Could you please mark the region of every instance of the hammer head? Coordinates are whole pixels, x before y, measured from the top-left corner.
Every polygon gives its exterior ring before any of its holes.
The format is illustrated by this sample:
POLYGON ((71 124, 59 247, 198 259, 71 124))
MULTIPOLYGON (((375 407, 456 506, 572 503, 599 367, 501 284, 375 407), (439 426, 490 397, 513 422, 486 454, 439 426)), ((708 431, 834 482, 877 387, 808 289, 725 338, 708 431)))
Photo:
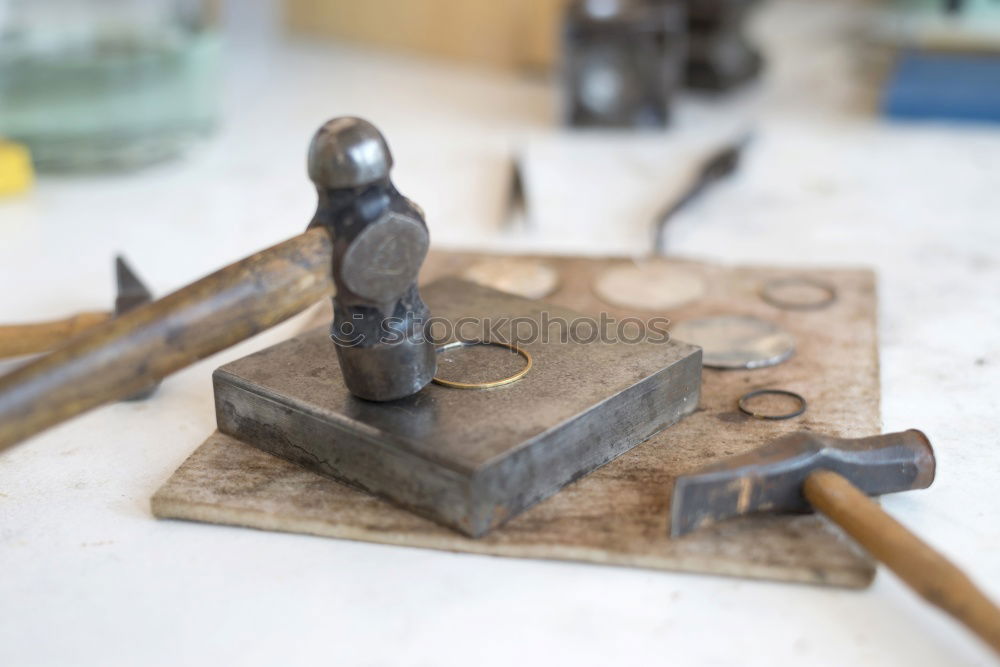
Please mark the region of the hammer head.
POLYGON ((333 118, 317 131, 309 149, 308 170, 318 193, 317 211, 309 227, 323 226, 334 240, 331 268, 335 289, 331 335, 345 384, 353 396, 372 401, 393 401, 415 394, 432 381, 436 371, 436 349, 429 336, 423 336, 423 325, 431 316, 419 293, 416 280, 429 248, 429 234, 422 210, 400 194, 391 181, 392 156, 382 134, 370 123, 357 117, 333 118))
POLYGON ((671 535, 677 537, 704 525, 730 517, 757 512, 809 512, 810 508, 801 491, 805 479, 815 470, 824 469, 841 474, 866 494, 875 495, 928 487, 934 479, 935 458, 928 438, 919 430, 908 431, 859 439, 842 439, 805 431, 790 434, 748 454, 730 458, 676 480, 671 505, 671 535))
POLYGON ((393 165, 391 152, 381 132, 366 120, 354 117, 341 117, 332 119, 323 125, 316 133, 310 145, 308 155, 308 171, 310 178, 318 188, 328 188, 335 189, 360 187, 387 178, 393 165))

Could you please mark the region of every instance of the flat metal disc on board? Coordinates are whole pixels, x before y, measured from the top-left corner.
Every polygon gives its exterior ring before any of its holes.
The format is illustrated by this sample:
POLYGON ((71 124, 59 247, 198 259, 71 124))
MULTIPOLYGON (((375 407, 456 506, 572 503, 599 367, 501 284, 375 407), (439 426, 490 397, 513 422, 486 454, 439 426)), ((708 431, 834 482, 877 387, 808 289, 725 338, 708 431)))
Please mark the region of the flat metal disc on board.
POLYGON ((837 300, 837 290, 832 284, 809 277, 799 276, 794 276, 774 279, 769 281, 762 286, 760 293, 763 300, 775 307, 787 310, 817 310, 829 306, 837 300))
POLYGON ((536 299, 545 297, 554 292, 558 284, 558 272, 550 265, 540 260, 517 258, 499 258, 479 262, 466 269, 463 273, 464 278, 478 284, 523 297, 536 299))
POLYGON ((754 369, 776 365, 791 357, 795 349, 794 337, 773 323, 756 317, 736 315, 724 315, 682 322, 671 328, 671 338, 700 346, 703 350, 703 366, 721 369, 754 369))
POLYGON ((607 270, 598 276, 594 285, 594 290, 601 299, 610 304, 622 307, 656 311, 669 310, 697 300, 704 296, 706 289, 705 282, 698 274, 680 267, 657 263, 649 263, 615 267, 607 270))

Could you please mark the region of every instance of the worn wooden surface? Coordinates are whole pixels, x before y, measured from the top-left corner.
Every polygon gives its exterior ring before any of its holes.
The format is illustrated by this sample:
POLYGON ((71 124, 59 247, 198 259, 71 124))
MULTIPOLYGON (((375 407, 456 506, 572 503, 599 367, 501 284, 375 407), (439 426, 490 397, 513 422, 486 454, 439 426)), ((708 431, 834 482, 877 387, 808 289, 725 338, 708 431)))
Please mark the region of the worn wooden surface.
POLYGON ((170 295, 87 330, 64 345, 0 378, 0 451, 39 432, 97 406, 136 394, 176 371, 247 338, 298 313, 332 292, 332 281, 329 270, 330 238, 324 230, 318 229, 300 235, 226 267, 170 295))
MULTIPOLYGON (((705 298, 669 313, 621 309, 601 302, 592 289, 593 280, 606 268, 626 264, 629 260, 546 258, 561 276, 558 288, 547 300, 586 313, 644 317, 667 315, 674 321, 723 313, 751 314, 774 320, 794 334, 799 347, 795 357, 779 366, 751 371, 704 371, 701 408, 694 414, 536 506, 482 539, 469 539, 366 494, 314 474, 220 434, 213 434, 154 496, 151 504, 157 517, 187 519, 385 543, 515 557, 561 559, 853 587, 867 586, 874 574, 873 562, 834 526, 816 515, 743 517, 671 541, 666 534, 673 478, 722 457, 742 453, 790 431, 806 428, 851 438, 880 432, 879 385, 874 274, 864 270, 797 271, 785 269, 729 267, 693 262, 673 262, 701 275, 708 282, 705 298), (762 301, 757 294, 764 280, 788 275, 809 275, 836 285, 839 299, 823 311, 782 311, 762 301), (773 386, 799 392, 809 400, 809 410, 801 417, 784 422, 757 421, 738 412, 735 401, 748 390, 773 386)), ((489 256, 459 253, 431 253, 422 280, 458 273, 489 256)))

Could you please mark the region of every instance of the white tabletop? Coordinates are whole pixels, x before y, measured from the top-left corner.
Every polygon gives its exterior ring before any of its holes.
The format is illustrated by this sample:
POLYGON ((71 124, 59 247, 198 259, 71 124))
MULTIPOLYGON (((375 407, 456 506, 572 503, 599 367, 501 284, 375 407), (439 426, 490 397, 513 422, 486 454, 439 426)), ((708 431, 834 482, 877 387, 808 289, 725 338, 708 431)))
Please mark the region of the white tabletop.
MULTIPOLYGON (((287 337, 298 324, 293 321, 173 376, 149 402, 109 405, 0 455, 0 665, 333 664, 493 665, 563 663, 586 665, 652 664, 950 665, 991 663, 988 650, 882 570, 871 588, 862 592, 566 563, 481 557, 153 519, 148 498, 214 428, 210 373, 217 365, 287 337)), ((879 273, 884 430, 924 429, 937 449, 939 473, 931 490, 886 497, 884 507, 969 571, 995 599, 1000 599, 1000 523, 996 490, 1000 472, 1000 129, 887 123, 871 114, 863 60, 848 41, 862 21, 850 6, 776 3, 759 18, 771 62, 763 95, 715 105, 684 98, 672 133, 648 139, 670 148, 663 170, 691 170, 691 157, 732 131, 730 110, 756 129, 742 172, 676 219, 670 239, 675 253, 729 262, 876 267, 879 273)), ((304 150, 312 131, 329 116, 365 115, 381 127, 395 149, 400 190, 425 206, 437 245, 554 252, 643 252, 649 239, 643 222, 622 222, 621 236, 583 224, 571 237, 548 228, 560 209, 539 183, 553 182, 547 155, 575 140, 553 130, 556 102, 549 83, 342 46, 277 43, 245 17, 234 22, 222 127, 215 137, 183 161, 120 177, 45 178, 24 198, 0 201, 0 314, 5 321, 38 319, 107 306, 113 297, 111 257, 122 250, 159 295, 306 227, 315 194, 304 173, 304 150), (502 227, 506 168, 514 152, 550 171, 533 177, 536 226, 502 227)), ((580 185, 621 198, 613 178, 580 185)))

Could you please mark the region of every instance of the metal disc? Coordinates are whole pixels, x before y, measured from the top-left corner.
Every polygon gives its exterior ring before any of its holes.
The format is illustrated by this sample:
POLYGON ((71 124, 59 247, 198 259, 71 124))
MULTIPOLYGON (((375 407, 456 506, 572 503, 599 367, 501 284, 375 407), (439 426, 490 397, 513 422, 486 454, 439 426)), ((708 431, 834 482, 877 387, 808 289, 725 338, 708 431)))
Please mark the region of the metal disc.
POLYGON ((604 271, 595 282, 594 289, 600 298, 609 304, 627 308, 659 311, 673 309, 702 298, 706 290, 705 282, 699 275, 690 271, 673 265, 658 263, 648 263, 615 267, 604 271))
POLYGON ((554 292, 558 284, 558 273, 552 266, 539 260, 519 258, 498 258, 480 262, 463 271, 463 277, 475 283, 527 298, 542 298, 554 292))
POLYGON ((764 284, 761 289, 761 296, 764 301, 776 307, 787 310, 815 310, 824 308, 835 302, 837 298, 836 288, 831 284, 811 278, 795 276, 775 279, 764 284))
POLYGON ((722 369, 753 369, 776 365, 791 357, 795 349, 794 337, 773 323, 756 317, 735 315, 725 315, 682 322, 672 328, 671 334, 672 338, 700 346, 703 350, 703 366, 722 369))

